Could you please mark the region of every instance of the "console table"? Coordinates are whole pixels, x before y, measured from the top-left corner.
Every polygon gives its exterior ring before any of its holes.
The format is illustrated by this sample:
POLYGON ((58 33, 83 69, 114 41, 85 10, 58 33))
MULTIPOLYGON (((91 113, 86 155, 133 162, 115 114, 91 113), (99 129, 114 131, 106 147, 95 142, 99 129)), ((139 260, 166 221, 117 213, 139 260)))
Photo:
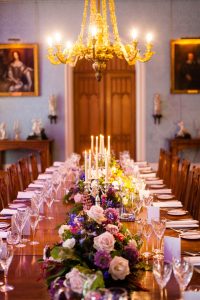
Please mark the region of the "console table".
POLYGON ((196 139, 181 139, 176 138, 178 139, 169 139, 169 147, 172 154, 173 155, 178 155, 178 152, 184 150, 184 149, 193 148, 199 148, 200 150, 200 139, 196 138, 196 139))
POLYGON ((52 163, 52 150, 53 140, 0 140, 0 167, 1 169, 4 163, 4 153, 5 151, 14 150, 26 150, 39 151, 43 151, 45 154, 46 162, 46 166, 50 166, 52 163))

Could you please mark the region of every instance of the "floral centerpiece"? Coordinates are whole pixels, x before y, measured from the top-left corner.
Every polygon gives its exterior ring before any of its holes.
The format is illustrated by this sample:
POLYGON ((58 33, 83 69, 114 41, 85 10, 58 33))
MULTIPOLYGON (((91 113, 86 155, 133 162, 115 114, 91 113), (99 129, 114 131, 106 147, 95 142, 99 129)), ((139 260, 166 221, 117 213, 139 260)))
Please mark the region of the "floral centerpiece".
POLYGON ((89 210, 81 210, 74 213, 70 213, 66 224, 61 225, 59 229, 60 242, 52 248, 45 250, 42 266, 44 275, 52 293, 55 293, 55 281, 62 285, 63 281, 69 285, 72 290, 76 293, 84 295, 88 289, 94 289, 103 287, 120 286, 128 288, 130 290, 141 289, 141 286, 137 283, 137 278, 140 270, 144 268, 144 264, 139 261, 139 255, 138 251, 141 245, 141 239, 136 235, 132 235, 128 229, 119 221, 119 212, 114 208, 108 208, 104 210, 101 206, 92 205, 89 210), (91 281, 91 275, 93 275, 93 279, 91 281), (88 278, 90 283, 88 285, 88 278))

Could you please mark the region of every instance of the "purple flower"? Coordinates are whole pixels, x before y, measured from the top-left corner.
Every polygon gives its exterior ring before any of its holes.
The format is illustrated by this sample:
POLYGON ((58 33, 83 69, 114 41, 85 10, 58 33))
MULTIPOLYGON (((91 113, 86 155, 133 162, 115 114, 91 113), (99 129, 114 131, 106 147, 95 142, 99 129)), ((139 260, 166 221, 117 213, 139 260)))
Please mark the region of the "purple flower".
POLYGON ((111 258, 110 254, 105 251, 97 251, 94 257, 94 263, 96 266, 102 268, 100 269, 105 269, 109 267, 110 262, 112 258, 111 258))
POLYGON ((129 260, 130 267, 133 267, 138 261, 138 252, 136 248, 130 245, 124 247, 123 257, 127 259, 128 260, 129 260))
POLYGON ((117 210, 114 208, 110 208, 106 209, 104 213, 106 218, 107 218, 107 221, 112 223, 117 222, 119 218, 119 214, 117 210))

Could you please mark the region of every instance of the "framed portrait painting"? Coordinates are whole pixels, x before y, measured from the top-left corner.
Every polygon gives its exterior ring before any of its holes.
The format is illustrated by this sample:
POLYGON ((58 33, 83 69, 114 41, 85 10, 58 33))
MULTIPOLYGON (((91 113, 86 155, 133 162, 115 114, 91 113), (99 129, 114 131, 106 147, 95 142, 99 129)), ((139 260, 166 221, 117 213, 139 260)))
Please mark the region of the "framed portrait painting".
POLYGON ((180 39, 171 41, 171 93, 184 93, 189 94, 200 93, 200 39, 193 38, 191 39, 180 39))
POLYGON ((39 94, 38 64, 38 44, 0 44, 0 96, 38 96, 39 94))

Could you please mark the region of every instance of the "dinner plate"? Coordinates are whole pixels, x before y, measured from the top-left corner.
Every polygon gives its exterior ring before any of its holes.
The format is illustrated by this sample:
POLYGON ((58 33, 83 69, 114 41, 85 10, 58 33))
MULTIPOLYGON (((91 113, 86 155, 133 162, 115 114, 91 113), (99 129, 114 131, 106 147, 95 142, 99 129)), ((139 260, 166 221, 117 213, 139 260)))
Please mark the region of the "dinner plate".
POLYGON ((154 184, 149 187, 156 189, 164 188, 165 186, 165 184, 154 184))
POLYGON ((200 239, 200 234, 195 234, 191 232, 191 235, 185 235, 183 234, 179 236, 184 239, 193 240, 200 239))
POLYGON ((167 200, 175 198, 174 197, 174 195, 166 194, 159 194, 161 195, 157 195, 157 198, 163 200, 167 200))
POLYGON ((144 179, 147 181, 152 181, 155 180, 153 181, 158 180, 161 178, 155 177, 148 177, 144 179))
POLYGON ((180 216, 188 214, 187 213, 187 211, 179 209, 172 209, 174 210, 170 210, 166 213, 169 215, 180 216))

